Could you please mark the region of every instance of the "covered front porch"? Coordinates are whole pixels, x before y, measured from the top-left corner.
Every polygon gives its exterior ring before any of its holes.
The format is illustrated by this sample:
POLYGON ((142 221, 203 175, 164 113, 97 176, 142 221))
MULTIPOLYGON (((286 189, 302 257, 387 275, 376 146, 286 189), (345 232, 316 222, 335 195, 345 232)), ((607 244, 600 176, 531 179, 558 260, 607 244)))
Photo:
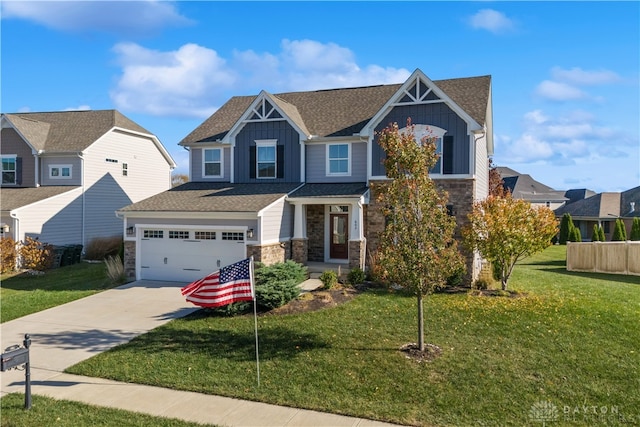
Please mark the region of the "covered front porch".
POLYGON ((328 263, 338 265, 343 265, 348 268, 365 268, 366 240, 364 236, 364 207, 368 202, 368 189, 364 183, 351 183, 347 184, 307 184, 286 199, 294 206, 294 232, 292 240, 292 260, 305 264, 314 263, 328 263))

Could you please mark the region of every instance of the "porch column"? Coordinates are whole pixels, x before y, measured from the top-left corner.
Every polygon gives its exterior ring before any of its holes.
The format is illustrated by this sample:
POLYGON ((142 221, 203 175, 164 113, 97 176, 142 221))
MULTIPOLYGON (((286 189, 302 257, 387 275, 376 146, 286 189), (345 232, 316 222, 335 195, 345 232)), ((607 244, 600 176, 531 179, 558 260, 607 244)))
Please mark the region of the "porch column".
POLYGON ((366 241, 364 237, 364 231, 363 224, 364 219, 362 201, 360 200, 351 204, 351 221, 350 228, 349 251, 349 268, 359 268, 364 270, 365 266, 365 257, 366 241))
POLYGON ((304 205, 300 203, 294 203, 295 210, 294 217, 294 232, 293 239, 306 239, 306 232, 304 210, 304 205))
POLYGON ((304 264, 308 261, 308 240, 306 236, 306 228, 304 210, 304 205, 301 203, 294 203, 294 234, 291 242, 293 247, 291 248, 293 261, 304 264))

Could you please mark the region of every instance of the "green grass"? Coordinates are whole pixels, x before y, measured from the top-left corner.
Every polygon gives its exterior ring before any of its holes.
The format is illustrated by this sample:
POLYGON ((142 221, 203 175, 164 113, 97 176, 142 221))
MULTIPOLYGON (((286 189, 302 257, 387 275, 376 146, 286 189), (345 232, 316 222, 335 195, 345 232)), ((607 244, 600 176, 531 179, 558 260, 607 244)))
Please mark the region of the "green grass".
POLYGON ((364 293, 350 302, 334 308, 305 314, 259 317, 261 386, 257 388, 252 315, 238 318, 207 317, 201 312, 169 323, 116 348, 67 369, 72 373, 235 397, 413 425, 538 425, 530 416, 532 405, 548 401, 557 406, 560 425, 593 425, 593 420, 578 413, 574 422, 565 420, 564 408, 591 406, 614 408, 620 416, 640 418, 640 277, 569 273, 562 267, 565 247, 554 247, 517 265, 509 287, 527 293, 527 297, 513 298, 440 293, 428 297, 425 303, 426 341, 442 347, 442 355, 433 362, 417 363, 398 351, 400 345, 416 341, 417 319, 414 297, 380 291, 364 293))
POLYGON ((115 426, 166 427, 192 427, 201 426, 203 424, 191 423, 173 419, 158 417, 132 412, 88 405, 81 403, 62 400, 58 400, 36 395, 32 396, 32 407, 28 410, 24 410, 24 394, 13 393, 5 396, 0 400, 2 414, 0 426, 5 427, 47 427, 51 426, 70 427, 115 426))
POLYGON ((94 294, 115 286, 107 277, 105 264, 101 263, 89 263, 84 262, 47 271, 42 275, 31 275, 24 273, 9 274, 0 276, 0 301, 1 307, 0 322, 4 322, 37 312, 94 294))

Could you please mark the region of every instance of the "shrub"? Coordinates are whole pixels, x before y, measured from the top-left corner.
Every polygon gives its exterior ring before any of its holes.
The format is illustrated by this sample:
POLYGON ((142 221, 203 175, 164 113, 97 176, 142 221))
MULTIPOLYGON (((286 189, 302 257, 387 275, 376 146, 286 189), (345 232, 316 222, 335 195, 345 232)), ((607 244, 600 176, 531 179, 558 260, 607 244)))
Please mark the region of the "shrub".
POLYGON ((577 227, 572 227, 570 231, 568 241, 575 242, 580 242, 582 241, 580 229, 577 227))
POLYGON ((559 235, 558 240, 560 245, 565 245, 568 240, 570 240, 570 232, 572 228, 574 228, 573 222, 570 213, 565 213, 561 219, 559 235))
POLYGON ((110 237, 100 237, 92 239, 87 245, 85 249, 85 258, 91 260, 105 260, 109 257, 119 256, 123 245, 123 240, 121 236, 112 236, 110 237))
POLYGON ((241 302, 232 303, 221 307, 211 308, 204 309, 209 311, 215 315, 227 317, 231 317, 247 313, 251 310, 252 306, 252 302, 240 301, 241 302))
POLYGON ((21 259, 21 267, 25 269, 41 271, 47 270, 52 266, 54 257, 54 251, 53 246, 46 243, 40 242, 37 238, 35 239, 27 236, 24 243, 21 244, 18 252, 21 259))
POLYGON ((273 264, 269 266, 265 266, 260 263, 255 263, 255 279, 256 287, 263 284, 272 282, 293 280, 298 284, 307 279, 307 268, 301 264, 295 262, 291 260, 287 260, 286 262, 282 263, 273 264))
POLYGON ((107 271, 108 276, 113 283, 120 284, 125 283, 126 277, 123 263, 119 256, 110 256, 105 259, 105 263, 107 271))
POLYGON ((625 226, 623 222, 619 217, 617 220, 616 218, 615 226, 612 238, 612 241, 626 241, 626 231, 625 226))
POLYGON ((459 286, 462 282, 464 278, 466 272, 466 268, 464 264, 461 264, 454 272, 452 275, 447 278, 447 281, 446 286, 451 287, 459 286))
POLYGON ((292 279, 289 280, 268 282, 255 287, 256 297, 256 303, 261 309, 270 310, 277 308, 286 304, 297 297, 300 293, 299 283, 292 279))
POLYGON ((0 272, 3 273, 11 272, 15 270, 17 257, 18 252, 16 248, 16 243, 14 239, 10 237, 0 238, 0 272))
POLYGON ((635 241, 640 241, 640 217, 634 217, 632 224, 630 236, 630 240, 635 241))
POLYGON ((366 278, 365 272, 361 269, 357 267, 356 267, 349 272, 347 276, 347 283, 351 285, 355 285, 360 284, 364 282, 366 278))
POLYGON ((332 270, 325 270, 318 279, 323 283, 323 288, 326 289, 330 289, 334 288, 337 284, 338 283, 337 276, 336 272, 332 270))

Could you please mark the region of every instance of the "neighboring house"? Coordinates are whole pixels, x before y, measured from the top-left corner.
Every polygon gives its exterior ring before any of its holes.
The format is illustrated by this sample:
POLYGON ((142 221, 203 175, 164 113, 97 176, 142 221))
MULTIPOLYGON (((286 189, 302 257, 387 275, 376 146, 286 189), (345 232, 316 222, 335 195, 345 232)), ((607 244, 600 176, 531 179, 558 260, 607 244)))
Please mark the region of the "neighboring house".
MULTIPOLYGON (((200 278, 222 266, 251 255, 257 260, 268 264, 289 259, 299 262, 329 262, 364 268, 378 246, 378 235, 384 229, 385 219, 376 200, 377 184, 387 180, 383 163, 384 153, 377 141, 377 133, 394 121, 402 128, 410 117, 419 138, 428 134, 436 138, 440 159, 431 174, 439 186, 449 192, 449 210, 461 223, 475 202, 488 195, 488 157, 493 154, 491 95, 491 76, 432 81, 417 69, 403 84, 273 94, 263 91, 257 95, 233 97, 179 143, 190 152, 190 182, 119 210, 125 229, 125 267, 130 278, 188 281, 200 278)), ((468 258, 469 274, 475 276, 480 267, 480 258, 471 254, 468 258)))
POLYGON ((564 191, 558 191, 535 180, 529 174, 521 174, 514 170, 507 167, 497 167, 496 169, 499 173, 502 179, 505 190, 509 190, 513 198, 526 200, 534 206, 545 206, 553 210, 558 208, 568 202, 569 199, 564 191))
POLYGON ((640 186, 628 190, 623 192, 607 192, 599 193, 585 199, 573 202, 555 210, 556 217, 560 218, 566 213, 570 214, 575 226, 579 228, 584 242, 592 239, 594 225, 598 224, 602 226, 605 234, 606 240, 611 240, 614 230, 615 222, 617 218, 622 219, 625 224, 628 237, 630 234, 632 222, 634 217, 640 217, 640 186))
POLYGON ((122 222, 115 214, 116 210, 171 188, 171 172, 175 167, 174 161, 156 137, 150 132, 114 110, 98 111, 79 111, 1 114, 1 129, 2 184, 0 192, 1 228, 2 236, 10 236, 21 242, 28 236, 53 245, 80 244, 86 246, 94 237, 122 236, 122 222))

